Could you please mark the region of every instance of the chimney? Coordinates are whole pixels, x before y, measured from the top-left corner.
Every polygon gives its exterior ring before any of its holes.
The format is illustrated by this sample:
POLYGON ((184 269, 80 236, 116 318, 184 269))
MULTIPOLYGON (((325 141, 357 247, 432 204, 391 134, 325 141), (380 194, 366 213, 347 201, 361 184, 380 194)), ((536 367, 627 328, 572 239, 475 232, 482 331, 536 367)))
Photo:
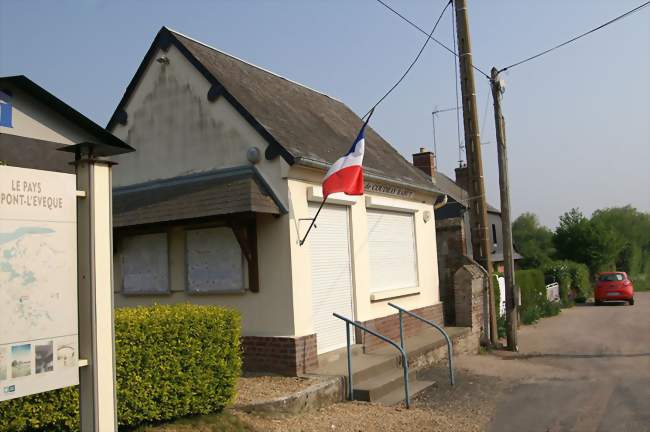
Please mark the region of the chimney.
POLYGON ((420 147, 420 152, 412 155, 413 165, 419 169, 432 178, 432 181, 435 181, 436 165, 436 157, 434 153, 426 150, 424 147, 420 147))
POLYGON ((455 181, 460 187, 466 191, 469 191, 469 173, 468 168, 466 164, 462 164, 461 166, 455 169, 455 181))

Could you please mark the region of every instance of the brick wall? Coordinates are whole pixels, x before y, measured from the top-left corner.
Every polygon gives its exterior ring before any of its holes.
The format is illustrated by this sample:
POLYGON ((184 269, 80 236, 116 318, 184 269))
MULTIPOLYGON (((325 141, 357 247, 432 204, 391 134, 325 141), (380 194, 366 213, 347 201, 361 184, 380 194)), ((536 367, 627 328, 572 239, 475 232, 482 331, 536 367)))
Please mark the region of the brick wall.
POLYGON ((444 321, 445 325, 455 325, 454 275, 457 270, 464 264, 464 256, 466 252, 466 244, 462 218, 450 218, 436 221, 436 230, 440 299, 444 306, 444 321))
POLYGON ((309 369, 313 369, 318 366, 316 334, 299 337, 269 337, 247 336, 242 337, 244 371, 251 372, 268 372, 291 376, 296 376, 304 373, 309 369))
MULTIPOLYGON (((386 336, 399 344, 399 318, 397 313, 390 315, 372 320, 361 322, 361 324, 386 336)), ((424 318, 437 323, 443 323, 443 304, 434 305, 412 310, 412 312, 424 318)), ((387 345, 380 339, 356 328, 356 343, 362 343, 365 351, 371 351, 382 345, 387 345)), ((430 326, 414 318, 404 315, 404 336, 409 337, 418 333, 423 329, 430 326)))
POLYGON ((467 264, 458 269, 454 277, 455 304, 456 322, 458 326, 472 327, 472 334, 480 335, 483 331, 483 298, 484 300, 485 275, 476 264, 467 264))

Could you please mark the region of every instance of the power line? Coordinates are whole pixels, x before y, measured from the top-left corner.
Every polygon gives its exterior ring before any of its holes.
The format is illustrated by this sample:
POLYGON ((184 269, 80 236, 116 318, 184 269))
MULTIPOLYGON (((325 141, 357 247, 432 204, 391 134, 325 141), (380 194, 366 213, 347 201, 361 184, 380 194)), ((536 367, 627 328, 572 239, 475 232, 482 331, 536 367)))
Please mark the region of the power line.
POLYGON ((430 40, 432 40, 432 36, 436 29, 445 12, 452 3, 452 0, 449 0, 445 7, 443 9, 435 23, 430 33, 427 34, 427 38, 418 53, 415 58, 403 74, 395 84, 380 98, 362 118, 362 120, 366 118, 369 114, 371 114, 376 107, 387 98, 390 93, 401 83, 417 62, 430 40))
MULTIPOLYGON (((453 50, 438 40, 427 34, 428 33, 412 21, 393 8, 382 0, 375 0, 379 3, 399 17, 403 20, 422 33, 428 36, 432 40, 452 54, 458 58, 458 54, 453 50)), ((473 65, 472 67, 477 71, 490 80, 490 76, 479 68, 473 65)))
POLYGON ((576 41, 581 38, 599 30, 624 18, 632 14, 637 12, 650 4, 650 0, 641 5, 598 26, 586 32, 572 38, 564 42, 546 50, 505 67, 499 70, 499 73, 537 58, 549 53, 557 49, 576 41))

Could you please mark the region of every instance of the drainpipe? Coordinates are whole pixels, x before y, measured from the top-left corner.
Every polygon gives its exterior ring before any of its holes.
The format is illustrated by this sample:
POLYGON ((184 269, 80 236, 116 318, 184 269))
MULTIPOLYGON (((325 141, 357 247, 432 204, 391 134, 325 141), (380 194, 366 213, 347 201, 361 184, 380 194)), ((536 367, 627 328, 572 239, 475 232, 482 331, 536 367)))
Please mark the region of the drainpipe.
POLYGON ((434 206, 434 210, 440 209, 446 205, 448 201, 448 195, 445 194, 443 200, 439 203, 435 203, 434 206))

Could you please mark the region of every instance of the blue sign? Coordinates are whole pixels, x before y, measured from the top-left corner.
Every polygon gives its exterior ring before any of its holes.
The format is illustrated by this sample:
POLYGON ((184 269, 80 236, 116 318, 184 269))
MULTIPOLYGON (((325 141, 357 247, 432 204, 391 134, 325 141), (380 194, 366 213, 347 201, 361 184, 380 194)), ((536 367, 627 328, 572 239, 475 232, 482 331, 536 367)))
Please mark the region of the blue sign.
POLYGON ((0 90, 0 126, 12 128, 12 109, 11 96, 4 92, 0 90))

